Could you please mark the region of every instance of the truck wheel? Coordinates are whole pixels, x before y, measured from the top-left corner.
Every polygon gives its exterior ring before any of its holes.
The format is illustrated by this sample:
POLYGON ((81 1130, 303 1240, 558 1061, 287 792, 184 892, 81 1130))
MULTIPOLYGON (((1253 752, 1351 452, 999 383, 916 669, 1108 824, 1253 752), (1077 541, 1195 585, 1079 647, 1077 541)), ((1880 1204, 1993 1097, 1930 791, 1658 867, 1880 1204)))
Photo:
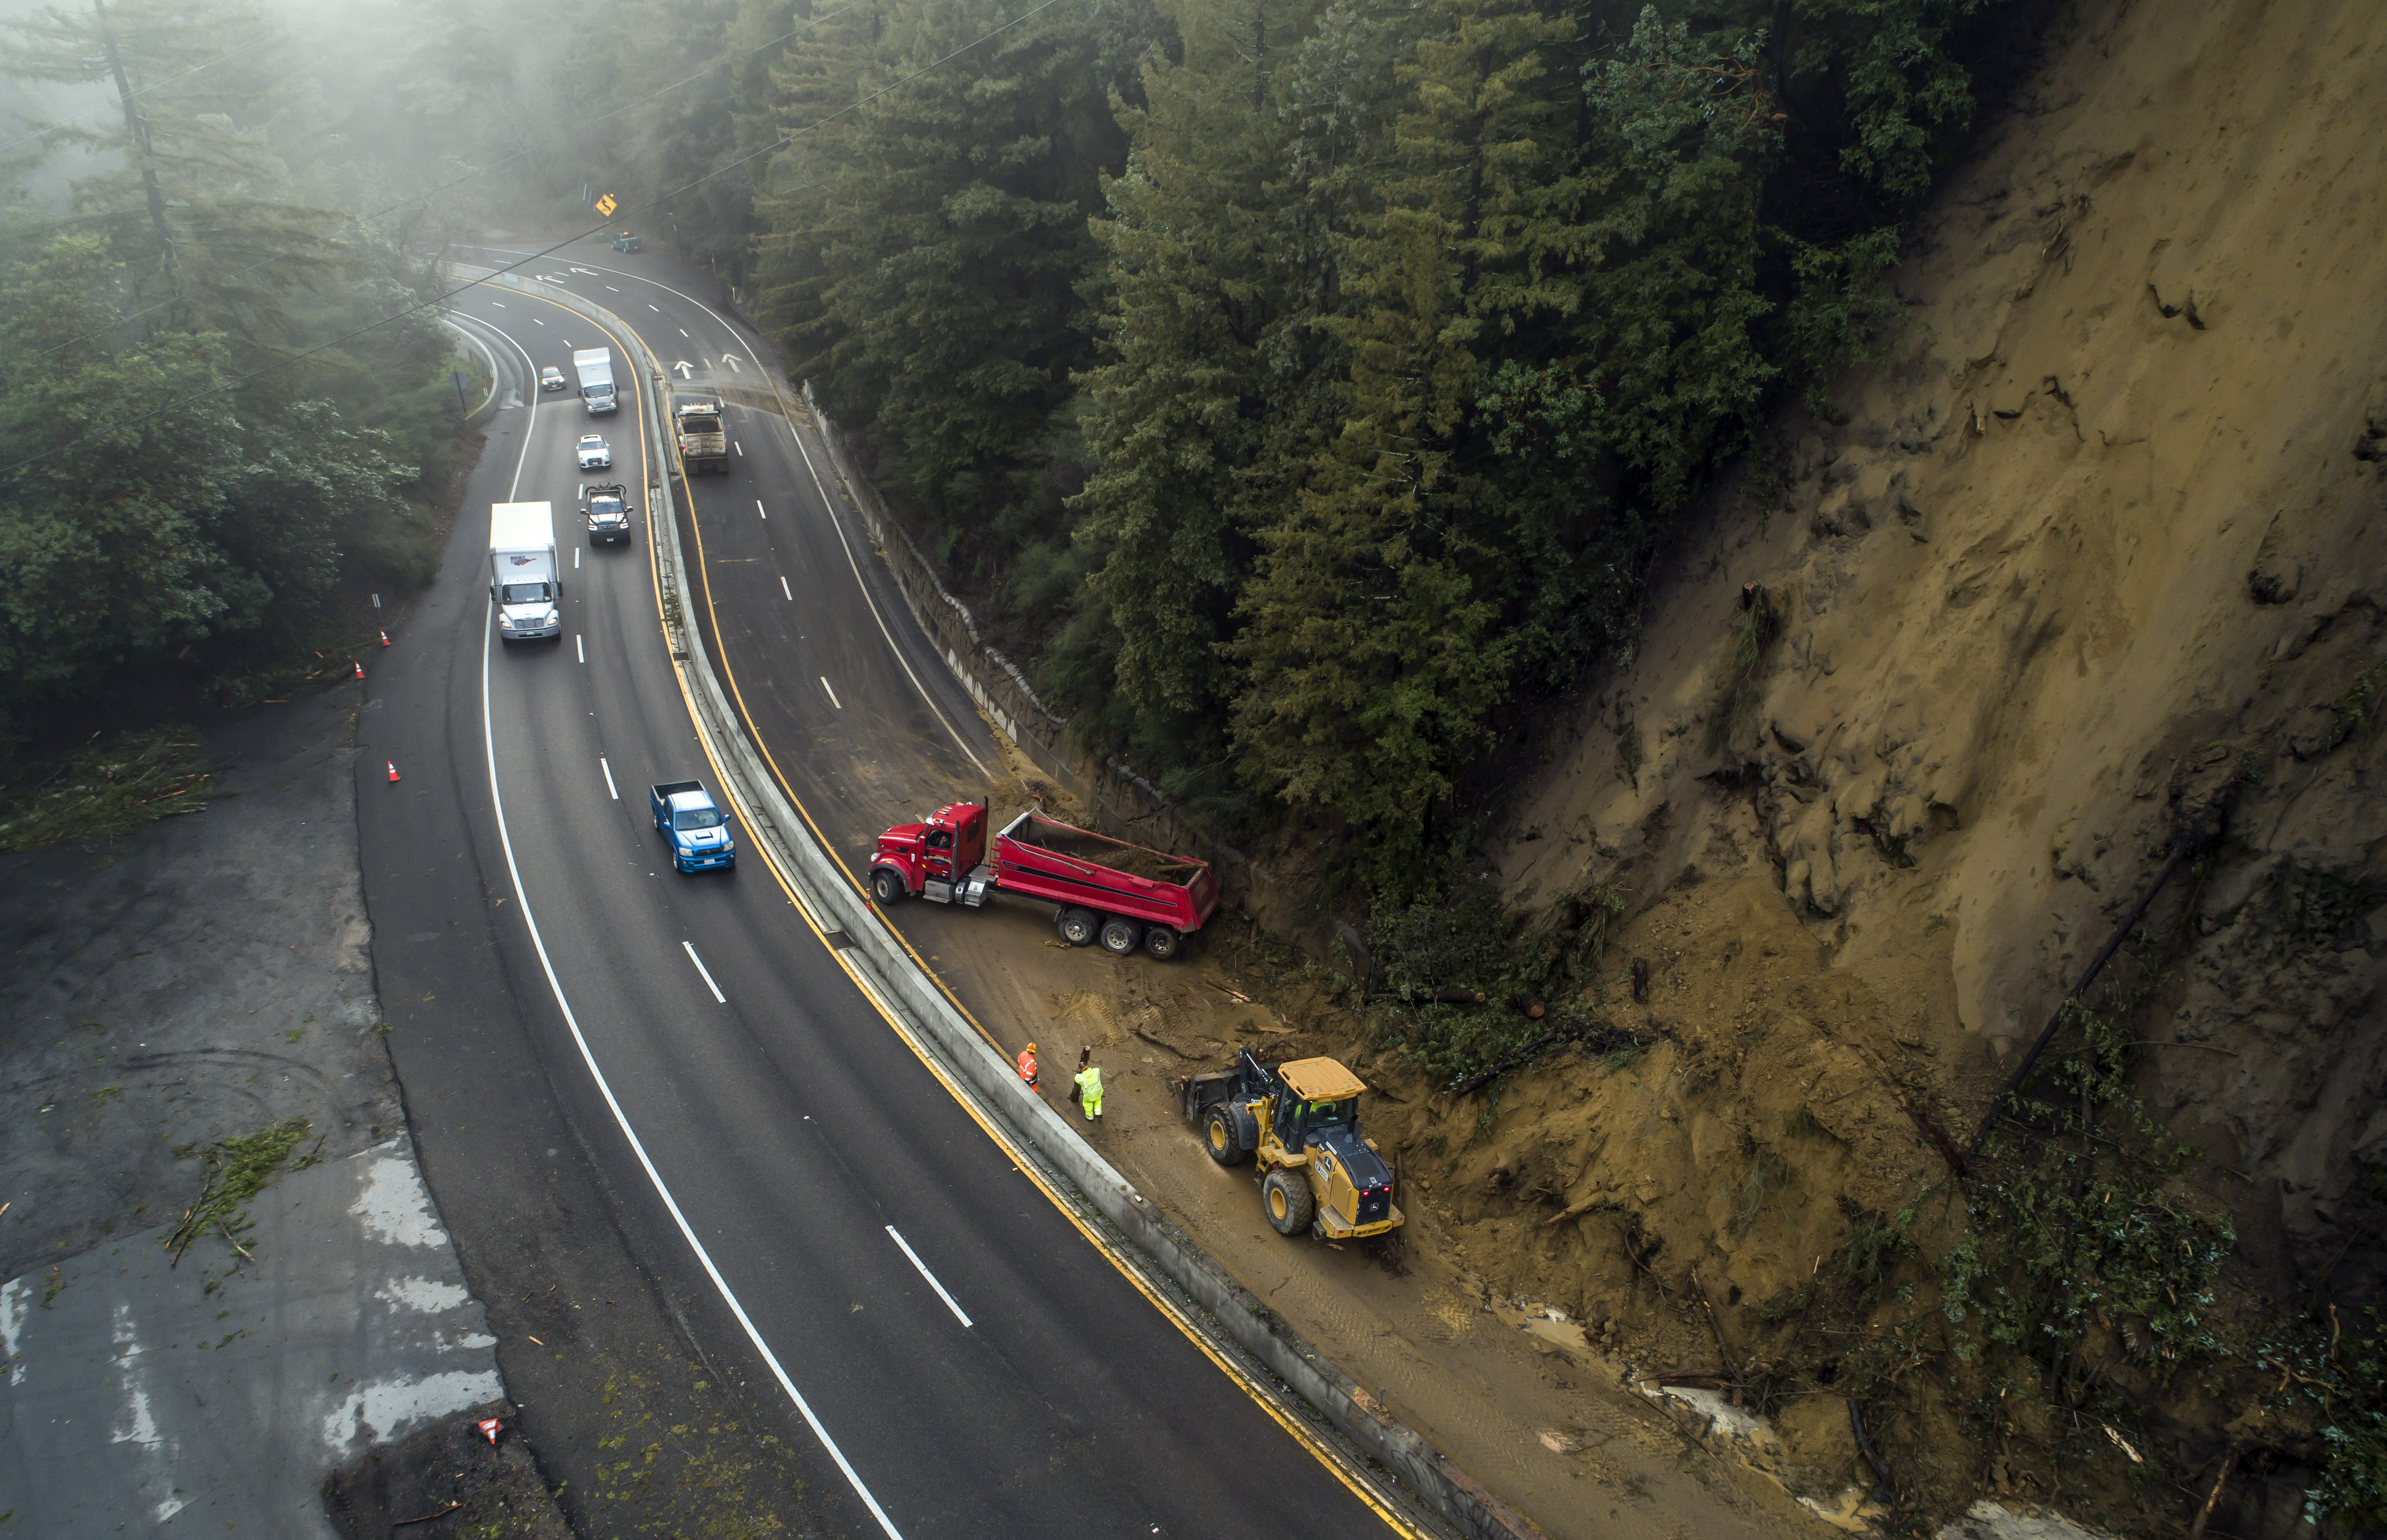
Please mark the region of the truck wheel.
POLYGON ((1134 921, 1116 916, 1105 918, 1100 927, 1099 939, 1105 950, 1118 957, 1132 956, 1143 940, 1142 928, 1134 921))
POLYGON ((1215 1163, 1226 1167, 1240 1165, 1251 1153, 1244 1147, 1231 1105, 1215 1103, 1206 1113, 1204 1135, 1206 1148, 1215 1163))
POLYGON ((1143 948, 1148 954, 1157 960, 1166 961, 1174 957, 1180 950, 1181 937, 1173 928, 1164 925, 1155 925, 1146 928, 1143 939, 1143 948))
POLYGON ((1072 947, 1086 947, 1096 939, 1099 923, 1093 913, 1081 907, 1069 907, 1060 911, 1055 918, 1060 938, 1072 947))
POLYGON ((900 876, 890 868, 880 867, 872 872, 871 888, 874 897, 882 908, 894 904, 907 895, 905 886, 900 876))
POLYGON ((1263 1183, 1263 1202, 1271 1226, 1282 1235, 1288 1237, 1299 1235, 1310 1227, 1314 1214, 1314 1201, 1305 1175, 1282 1168, 1269 1173, 1263 1183))

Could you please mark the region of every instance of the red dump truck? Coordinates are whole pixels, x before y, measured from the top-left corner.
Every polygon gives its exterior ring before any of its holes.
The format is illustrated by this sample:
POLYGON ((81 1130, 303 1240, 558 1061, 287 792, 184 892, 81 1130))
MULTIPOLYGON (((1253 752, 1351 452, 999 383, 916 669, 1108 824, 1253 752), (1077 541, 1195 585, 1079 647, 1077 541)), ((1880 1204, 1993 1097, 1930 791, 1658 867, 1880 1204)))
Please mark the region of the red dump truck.
POLYGON ((1098 943, 1117 956, 1143 951, 1158 959, 1169 959, 1218 908, 1217 879, 1206 863, 1140 847, 1053 820, 1031 808, 994 835, 991 853, 987 847, 991 808, 982 802, 943 806, 923 822, 896 825, 879 837, 869 859, 871 892, 883 908, 911 897, 979 908, 996 890, 1055 903, 1058 933, 1072 947, 1098 943))

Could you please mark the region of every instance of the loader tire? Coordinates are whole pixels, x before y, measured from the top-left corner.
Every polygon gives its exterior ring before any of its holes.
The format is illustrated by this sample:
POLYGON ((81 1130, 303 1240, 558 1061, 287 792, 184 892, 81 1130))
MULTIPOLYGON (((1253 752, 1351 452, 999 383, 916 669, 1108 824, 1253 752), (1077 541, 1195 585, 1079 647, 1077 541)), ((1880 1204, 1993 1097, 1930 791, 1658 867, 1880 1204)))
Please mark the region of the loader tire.
POLYGON ((1272 1227, 1282 1235, 1288 1237, 1300 1235, 1310 1228, 1314 1215, 1314 1199, 1305 1174, 1284 1168, 1269 1173, 1262 1185, 1263 1205, 1272 1227))
POLYGON ((1250 1151, 1244 1146, 1231 1106, 1227 1104, 1215 1104, 1209 1108, 1205 1119, 1204 1139, 1206 1149, 1214 1162, 1223 1167, 1233 1167, 1249 1158, 1250 1151))
POLYGON ((1135 953, 1143 940, 1142 927, 1132 920, 1112 915, 1104 920, 1099 929, 1099 940, 1104 949, 1115 956, 1129 957, 1135 953))
POLYGON ((1060 910, 1056 916, 1056 925, 1060 938, 1071 947, 1082 947, 1092 944, 1096 939, 1100 923, 1092 912, 1081 907, 1069 907, 1060 910))

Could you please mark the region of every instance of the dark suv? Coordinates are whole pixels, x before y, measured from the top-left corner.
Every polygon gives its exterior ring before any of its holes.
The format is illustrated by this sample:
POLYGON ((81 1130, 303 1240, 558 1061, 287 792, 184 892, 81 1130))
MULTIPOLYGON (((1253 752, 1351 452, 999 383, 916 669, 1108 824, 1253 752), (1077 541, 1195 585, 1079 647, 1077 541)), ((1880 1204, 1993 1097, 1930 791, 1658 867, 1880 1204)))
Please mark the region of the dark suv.
POLYGON ((642 249, 640 237, 634 234, 625 231, 617 234, 612 241, 612 249, 617 252, 637 252, 642 249))

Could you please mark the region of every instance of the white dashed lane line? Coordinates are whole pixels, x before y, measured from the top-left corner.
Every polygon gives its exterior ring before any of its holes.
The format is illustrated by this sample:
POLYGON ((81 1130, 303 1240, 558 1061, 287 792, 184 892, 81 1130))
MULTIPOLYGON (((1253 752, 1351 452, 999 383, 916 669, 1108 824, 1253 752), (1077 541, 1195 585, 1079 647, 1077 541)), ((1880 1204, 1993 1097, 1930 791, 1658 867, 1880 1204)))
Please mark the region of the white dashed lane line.
POLYGON ((726 1004, 726 998, 702 963, 691 942, 683 941, 684 949, 717 1002, 726 1004))

